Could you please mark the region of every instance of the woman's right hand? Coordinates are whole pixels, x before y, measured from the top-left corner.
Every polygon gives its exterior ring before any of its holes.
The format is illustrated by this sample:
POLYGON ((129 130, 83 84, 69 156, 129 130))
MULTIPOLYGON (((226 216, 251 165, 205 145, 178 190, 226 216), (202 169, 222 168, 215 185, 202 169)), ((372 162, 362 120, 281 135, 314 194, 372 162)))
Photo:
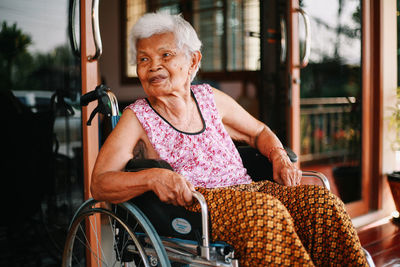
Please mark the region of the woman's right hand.
POLYGON ((151 190, 158 196, 161 201, 174 205, 187 206, 192 203, 192 191, 196 191, 195 190, 194 186, 181 175, 175 172, 169 170, 163 169, 156 170, 161 172, 160 175, 155 175, 148 181, 148 185, 151 190))

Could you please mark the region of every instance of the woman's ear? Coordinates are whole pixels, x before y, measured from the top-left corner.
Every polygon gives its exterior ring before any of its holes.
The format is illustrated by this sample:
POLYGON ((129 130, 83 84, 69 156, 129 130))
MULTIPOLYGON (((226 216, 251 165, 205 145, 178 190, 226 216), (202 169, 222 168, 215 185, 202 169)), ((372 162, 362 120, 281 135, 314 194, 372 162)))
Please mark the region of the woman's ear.
POLYGON ((197 70, 198 67, 200 63, 202 56, 201 52, 199 51, 194 51, 196 52, 192 53, 191 58, 191 65, 190 69, 193 70, 197 70))

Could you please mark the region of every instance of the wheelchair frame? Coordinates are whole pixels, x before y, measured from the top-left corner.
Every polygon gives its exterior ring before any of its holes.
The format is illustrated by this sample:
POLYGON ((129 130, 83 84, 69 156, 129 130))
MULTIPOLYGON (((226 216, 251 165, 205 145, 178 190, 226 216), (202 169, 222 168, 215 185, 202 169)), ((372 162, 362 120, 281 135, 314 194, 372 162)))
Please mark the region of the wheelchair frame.
MULTIPOLYGON (((193 195, 201 205, 202 224, 201 245, 196 241, 167 237, 160 237, 151 223, 141 210, 133 203, 126 202, 118 204, 112 204, 105 202, 99 202, 93 199, 86 200, 78 209, 71 220, 63 254, 62 266, 79 266, 84 264, 84 255, 86 254, 89 261, 100 266, 118 265, 123 266, 228 266, 234 267, 239 266, 238 260, 234 258, 234 251, 231 245, 224 242, 210 242, 209 231, 208 207, 204 197, 195 191, 193 195), (105 241, 110 234, 112 235, 111 244, 104 246, 105 241), (106 248, 112 251, 105 251, 106 248)), ((98 100, 98 105, 92 113, 87 124, 89 125, 92 118, 99 112, 111 118, 112 129, 117 124, 119 117, 119 111, 117 99, 108 87, 101 85, 81 98, 81 105, 86 105, 90 102, 98 100)), ((322 173, 311 171, 303 172, 303 176, 318 178, 329 191, 329 181, 322 173)))

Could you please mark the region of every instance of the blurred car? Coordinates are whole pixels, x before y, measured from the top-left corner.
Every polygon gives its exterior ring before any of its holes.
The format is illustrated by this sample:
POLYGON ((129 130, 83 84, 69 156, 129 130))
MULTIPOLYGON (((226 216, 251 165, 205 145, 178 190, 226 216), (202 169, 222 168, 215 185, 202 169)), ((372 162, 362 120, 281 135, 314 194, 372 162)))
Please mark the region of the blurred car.
POLYGON ((75 102, 68 97, 62 97, 62 101, 57 101, 63 103, 63 105, 52 105, 51 100, 55 92, 47 91, 19 91, 11 91, 14 95, 21 103, 30 108, 31 111, 35 113, 53 109, 55 114, 54 129, 53 129, 56 138, 55 147, 59 153, 69 157, 73 157, 75 148, 82 148, 81 133, 81 110, 79 104, 79 98, 74 96, 75 102))

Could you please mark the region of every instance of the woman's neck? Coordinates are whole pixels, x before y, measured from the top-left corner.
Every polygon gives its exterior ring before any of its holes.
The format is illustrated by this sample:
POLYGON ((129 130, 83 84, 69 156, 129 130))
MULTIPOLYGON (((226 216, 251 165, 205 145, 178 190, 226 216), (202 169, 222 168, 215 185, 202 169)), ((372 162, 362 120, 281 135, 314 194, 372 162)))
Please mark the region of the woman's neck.
POLYGON ((149 96, 148 98, 153 108, 155 108, 161 115, 166 116, 170 119, 179 118, 183 117, 187 112, 191 106, 193 100, 189 91, 186 93, 175 93, 164 96, 159 96, 155 97, 149 96))
POLYGON ((203 124, 194 99, 191 94, 191 90, 188 90, 187 93, 181 94, 174 94, 166 96, 160 97, 149 97, 148 99, 153 108, 166 120, 171 124, 177 129, 184 132, 192 132, 201 130, 203 128, 203 124))

